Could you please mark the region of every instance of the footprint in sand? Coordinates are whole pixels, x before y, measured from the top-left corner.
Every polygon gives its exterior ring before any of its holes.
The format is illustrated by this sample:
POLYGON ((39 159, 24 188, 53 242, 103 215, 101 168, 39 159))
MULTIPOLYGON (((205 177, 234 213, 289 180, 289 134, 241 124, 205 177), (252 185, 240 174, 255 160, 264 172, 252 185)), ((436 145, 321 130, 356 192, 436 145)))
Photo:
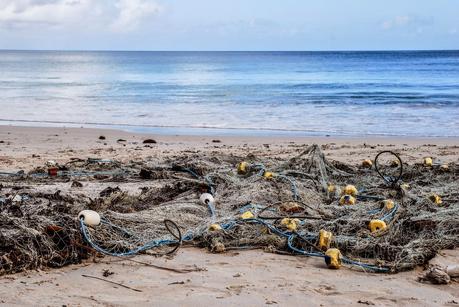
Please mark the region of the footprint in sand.
POLYGON ((340 292, 335 290, 337 289, 334 286, 325 284, 321 284, 318 288, 313 288, 315 289, 313 290, 322 295, 336 295, 343 294, 340 292))

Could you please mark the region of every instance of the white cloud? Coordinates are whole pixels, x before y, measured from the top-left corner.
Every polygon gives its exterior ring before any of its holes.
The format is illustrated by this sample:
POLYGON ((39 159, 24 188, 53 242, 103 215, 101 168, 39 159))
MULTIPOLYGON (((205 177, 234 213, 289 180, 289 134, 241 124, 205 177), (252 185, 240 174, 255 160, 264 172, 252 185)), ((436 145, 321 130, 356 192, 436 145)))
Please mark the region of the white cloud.
POLYGON ((79 17, 91 10, 91 4, 89 0, 82 0, 78 1, 74 0, 20 0, 16 1, 4 0, 0 0, 0 24, 16 27, 23 27, 32 24, 52 25, 50 26, 71 24, 79 21, 79 17))
POLYGON ((112 30, 119 32, 126 32, 131 31, 137 28, 141 23, 143 21, 149 17, 158 13, 161 11, 161 6, 156 3, 152 1, 144 0, 117 0, 116 6, 119 12, 117 19, 111 24, 112 30))
POLYGON ((106 1, 96 0, 0 0, 0 27, 15 28, 33 29, 37 26, 44 27, 60 27, 65 28, 74 27, 97 28, 111 30, 119 32, 126 32, 134 30, 139 27, 146 18, 160 12, 160 6, 153 0, 118 0, 114 1, 110 0, 106 1))
POLYGON ((384 21, 381 26, 382 26, 382 28, 386 30, 398 27, 404 26, 408 24, 412 21, 412 18, 409 16, 396 16, 395 18, 388 20, 384 21))

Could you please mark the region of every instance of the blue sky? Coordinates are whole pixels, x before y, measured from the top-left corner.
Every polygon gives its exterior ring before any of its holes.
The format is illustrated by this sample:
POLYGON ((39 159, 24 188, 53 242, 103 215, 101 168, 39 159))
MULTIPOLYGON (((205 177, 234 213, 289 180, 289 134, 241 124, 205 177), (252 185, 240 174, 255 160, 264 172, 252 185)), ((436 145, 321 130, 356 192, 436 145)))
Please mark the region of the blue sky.
POLYGON ((60 49, 83 50, 384 50, 407 49, 459 49, 459 0, 271 0, 0 0, 0 49, 60 49))

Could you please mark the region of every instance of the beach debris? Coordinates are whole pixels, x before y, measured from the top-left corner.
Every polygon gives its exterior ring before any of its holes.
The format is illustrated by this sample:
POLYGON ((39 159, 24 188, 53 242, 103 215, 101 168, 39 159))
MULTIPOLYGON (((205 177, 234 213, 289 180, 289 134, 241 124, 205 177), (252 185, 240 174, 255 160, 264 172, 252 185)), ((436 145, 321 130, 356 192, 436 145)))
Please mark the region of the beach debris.
POLYGON ((221 140, 217 139, 213 139, 212 142, 213 143, 221 143, 221 140))
POLYGON ((365 168, 371 168, 373 164, 372 160, 368 159, 366 159, 362 161, 362 166, 365 168))
POLYGON ((358 192, 357 188, 353 185, 346 185, 342 192, 344 196, 345 195, 349 195, 354 197, 357 196, 358 192))
POLYGON ((371 232, 374 233, 381 231, 383 231, 387 229, 387 225, 386 224, 383 220, 376 219, 369 221, 369 226, 368 226, 371 232))
POLYGON ((254 217, 253 213, 251 211, 247 211, 245 212, 240 216, 242 220, 243 219, 253 219, 254 217))
POLYGON ((152 177, 152 171, 144 168, 143 167, 140 171, 139 176, 143 179, 151 179, 152 177))
POLYGON ((100 140, 104 140, 107 138, 105 136, 101 135, 101 137, 100 135, 98 139, 100 140))
POLYGON ((395 205, 394 201, 390 199, 385 199, 387 200, 383 200, 382 203, 383 207, 388 211, 392 210, 393 209, 395 205))
POLYGON ((333 249, 340 250, 341 265, 373 272, 398 272, 426 264, 440 249, 459 246, 457 227, 457 193, 444 188, 445 182, 457 181, 456 164, 450 163, 451 173, 427 171, 418 165, 401 164, 397 170, 382 162, 391 161, 396 154, 389 152, 382 158, 379 152, 374 164, 377 175, 360 167, 326 159, 319 146, 308 147, 291 157, 260 157, 250 154, 245 156, 250 161, 248 173, 235 175, 235 161, 241 161, 242 157, 213 154, 179 155, 156 161, 140 161, 124 162, 76 159, 62 165, 57 178, 49 179, 45 171, 17 176, 0 177, 6 184, 0 191, 0 275, 44 266, 58 267, 97 255, 127 257, 141 253, 156 255, 171 254, 183 244, 205 247, 214 252, 261 247, 268 251, 332 259, 326 252, 333 249), (80 193, 43 193, 33 189, 33 183, 68 181, 80 172, 79 181, 118 182, 139 183, 139 173, 144 168, 155 180, 139 194, 126 192, 111 187, 98 198, 91 198, 80 193), (350 181, 360 188, 351 191, 359 201, 359 206, 339 207, 341 191, 350 181), (442 191, 442 196, 448 200, 448 206, 426 207, 426 196, 433 191, 442 191), (403 192, 405 183, 400 181, 401 175, 414 188, 408 193, 403 192), (274 174, 272 181, 260 180, 267 169, 274 174), (373 220, 383 222, 387 226, 371 229, 370 224, 373 220), (214 195, 219 195, 218 215, 214 204, 214 195), (22 202, 11 202, 15 194, 24 198, 22 202), (26 193, 21 191, 25 179, 29 187, 26 193), (90 209, 95 213, 82 214, 77 218, 81 211, 90 209), (122 178, 113 174, 122 169, 122 178), (171 216, 176 222, 166 221, 171 216), (203 204, 207 205, 209 210, 203 210, 203 204), (199 201, 192 199, 199 195, 199 201))
POLYGON ((432 194, 428 197, 429 199, 429 200, 435 204, 440 205, 442 204, 442 200, 440 196, 437 194, 432 194))
POLYGON ((214 197, 209 193, 202 193, 200 197, 200 202, 205 205, 212 204, 215 202, 214 197))
POLYGON ((105 269, 102 271, 102 275, 105 277, 107 277, 115 274, 114 272, 109 270, 110 269, 105 269))
POLYGON ((449 265, 446 267, 446 271, 448 275, 452 278, 459 278, 459 264, 455 264, 453 265, 449 265))
POLYGON ((341 267, 342 261, 342 255, 339 249, 335 248, 329 248, 325 253, 325 257, 324 257, 327 267, 331 269, 338 269, 341 267))
POLYGON ((451 278, 448 274, 446 268, 442 267, 438 265, 431 265, 423 275, 417 279, 421 282, 429 282, 433 284, 446 284, 450 283, 451 279, 451 278))
POLYGON ((84 274, 80 275, 87 278, 89 278, 96 279, 102 281, 116 285, 130 290, 138 292, 142 292, 143 291, 126 285, 124 285, 124 284, 109 280, 95 276, 84 274))
POLYGON ((17 194, 12 198, 12 202, 14 203, 18 203, 23 201, 23 197, 21 195, 17 194))
POLYGON ((96 211, 90 210, 82 210, 78 215, 78 220, 82 220, 85 225, 92 226, 97 226, 99 225, 101 221, 101 217, 100 216, 96 211))
POLYGON ((221 226, 218 224, 211 224, 209 227, 209 231, 217 231, 222 230, 221 226))
POLYGON ((239 163, 238 162, 237 169, 237 173, 240 175, 244 175, 248 174, 250 170, 250 166, 248 162, 243 161, 239 163))
POLYGON ((49 167, 48 170, 48 175, 51 177, 56 177, 58 174, 59 168, 57 167, 49 167))
POLYGON ((145 139, 144 141, 143 139, 143 144, 155 144, 157 143, 156 140, 152 139, 145 139))
POLYGON ((425 158, 424 158, 423 162, 424 166, 428 167, 432 167, 433 163, 433 159, 431 157, 427 157, 425 158))
POLYGON ((108 187, 102 190, 99 194, 100 197, 108 197, 112 195, 113 194, 122 192, 121 191, 121 190, 118 186, 114 188, 110 187, 108 187))
POLYGON ((440 170, 444 172, 448 172, 449 171, 449 167, 448 164, 443 164, 440 166, 440 170))
POLYGON ((276 175, 272 172, 266 171, 263 173, 263 177, 266 179, 271 179, 276 175))
POLYGON ((74 180, 71 185, 72 188, 79 188, 83 187, 83 184, 81 182, 74 180))
POLYGON ((333 238, 333 234, 330 232, 323 229, 322 228, 319 232, 318 248, 323 251, 325 251, 329 249, 333 238))
POLYGON ((48 160, 46 163, 46 166, 49 167, 57 167, 58 165, 56 161, 52 160, 48 160))
POLYGON ((375 305, 375 303, 372 303, 374 302, 367 300, 363 300, 361 299, 357 301, 357 303, 367 305, 375 305))
POLYGON ((283 218, 281 221, 281 225, 285 226, 289 231, 296 231, 300 222, 300 220, 296 218, 283 218))
POLYGON ((354 205, 356 203, 356 199, 353 196, 349 195, 344 195, 340 198, 339 203, 341 205, 354 205))

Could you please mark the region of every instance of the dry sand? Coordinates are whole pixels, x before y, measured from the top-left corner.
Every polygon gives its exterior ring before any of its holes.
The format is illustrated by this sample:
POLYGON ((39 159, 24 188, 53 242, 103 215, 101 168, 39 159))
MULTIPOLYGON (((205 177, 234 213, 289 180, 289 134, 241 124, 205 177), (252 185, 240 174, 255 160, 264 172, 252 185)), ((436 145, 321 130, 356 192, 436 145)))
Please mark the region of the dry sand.
MULTIPOLYGON (((37 272, 29 272, 0 277, 0 305, 82 305, 188 305, 246 305, 251 306, 270 304, 285 306, 294 304, 309 305, 361 305, 459 305, 459 289, 457 281, 441 286, 422 284, 416 280, 422 268, 394 275, 362 273, 344 268, 338 271, 328 270, 320 259, 276 255, 259 251, 243 251, 235 253, 211 254, 203 250, 184 248, 172 259, 138 256, 143 261, 179 268, 192 265, 204 268, 208 271, 180 274, 157 269, 126 261, 106 263, 108 258, 101 259, 102 263, 94 264, 91 260, 84 264, 37 272), (143 292, 138 292, 99 280, 83 277, 82 273, 122 283, 143 292), (106 277, 101 276, 105 269, 115 273, 106 277)), ((328 158, 348 163, 356 163, 366 158, 372 158, 383 149, 400 150, 406 163, 419 162, 422 157, 432 156, 443 162, 459 162, 459 139, 443 139, 381 138, 347 138, 313 137, 309 138, 166 136, 127 133, 123 131, 75 128, 40 128, 0 126, 0 171, 29 170, 51 159, 60 162, 66 162, 73 157, 86 158, 90 157, 109 158, 125 161, 196 152, 238 153, 245 152, 268 156, 287 155, 289 147, 315 143, 322 144, 328 158), (152 137, 158 143, 146 145, 141 141, 152 137), (106 140, 98 139, 102 134, 106 140)), ((432 261, 444 264, 459 263, 459 251, 453 250, 443 252, 432 261)))

